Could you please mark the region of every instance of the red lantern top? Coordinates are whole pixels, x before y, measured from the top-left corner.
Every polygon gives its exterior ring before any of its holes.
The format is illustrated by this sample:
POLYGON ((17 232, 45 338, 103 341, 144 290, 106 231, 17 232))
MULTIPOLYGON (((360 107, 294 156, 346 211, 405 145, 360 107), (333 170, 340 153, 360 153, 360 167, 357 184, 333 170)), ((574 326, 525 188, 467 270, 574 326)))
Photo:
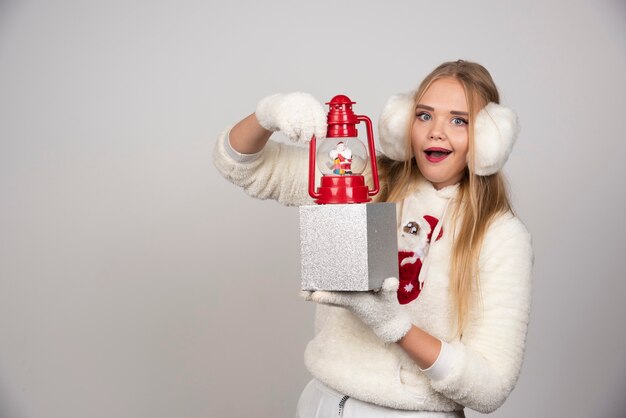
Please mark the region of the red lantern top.
POLYGON ((359 122, 352 109, 352 104, 356 104, 351 99, 344 95, 337 95, 331 99, 331 101, 326 103, 329 107, 329 111, 327 117, 327 122, 328 126, 327 133, 327 137, 330 138, 357 137, 358 133, 356 126, 359 122))

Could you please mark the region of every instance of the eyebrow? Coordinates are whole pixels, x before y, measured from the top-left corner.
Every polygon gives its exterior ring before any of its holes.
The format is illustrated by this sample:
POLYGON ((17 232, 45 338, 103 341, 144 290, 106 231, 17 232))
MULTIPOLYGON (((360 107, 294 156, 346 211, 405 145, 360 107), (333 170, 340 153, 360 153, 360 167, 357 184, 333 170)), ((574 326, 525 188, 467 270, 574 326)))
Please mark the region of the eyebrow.
MULTIPOLYGON (((415 109, 419 108, 431 111, 434 111, 434 108, 430 106, 422 104, 417 104, 415 109)), ((452 110, 451 112, 450 110, 450 114, 455 115, 463 116, 467 116, 469 115, 468 112, 465 112, 452 110)))

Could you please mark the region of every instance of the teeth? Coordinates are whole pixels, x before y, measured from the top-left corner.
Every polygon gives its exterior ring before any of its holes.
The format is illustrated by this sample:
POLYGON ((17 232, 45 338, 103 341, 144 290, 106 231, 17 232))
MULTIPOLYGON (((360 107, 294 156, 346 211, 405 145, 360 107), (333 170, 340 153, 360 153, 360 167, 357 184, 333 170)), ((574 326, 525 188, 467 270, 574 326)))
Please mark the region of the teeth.
POLYGON ((451 153, 451 151, 442 151, 436 150, 438 151, 432 150, 428 150, 426 151, 425 151, 429 156, 440 157, 447 155, 451 153))

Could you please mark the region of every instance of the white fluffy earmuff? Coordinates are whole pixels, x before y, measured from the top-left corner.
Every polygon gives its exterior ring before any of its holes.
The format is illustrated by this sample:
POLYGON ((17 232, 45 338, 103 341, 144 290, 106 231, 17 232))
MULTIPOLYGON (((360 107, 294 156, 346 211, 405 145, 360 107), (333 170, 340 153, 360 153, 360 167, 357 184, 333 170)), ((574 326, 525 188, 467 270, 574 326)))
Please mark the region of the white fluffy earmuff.
MULTIPOLYGON (((518 123, 517 115, 510 109, 492 102, 478 112, 474 122, 475 158, 474 164, 469 164, 470 169, 477 175, 484 176, 490 175, 500 171, 509 156, 520 129, 518 123)), ((405 161, 411 158, 412 154, 407 146, 409 123, 414 111, 413 106, 414 92, 392 95, 387 101, 384 107, 379 120, 379 140, 383 154, 396 161, 405 161)))
POLYGON ((477 115, 474 122, 474 131, 475 157, 473 171, 476 175, 483 176, 494 174, 501 170, 508 158, 511 152, 516 139, 520 130, 517 116, 513 110, 490 101, 477 115))
POLYGON ((390 97, 387 101, 380 116, 378 125, 379 137, 379 141, 383 154, 392 159, 398 161, 405 161, 411 158, 412 154, 407 144, 407 139, 410 119, 414 111, 413 104, 414 96, 414 92, 411 91, 406 93, 396 94, 390 97))

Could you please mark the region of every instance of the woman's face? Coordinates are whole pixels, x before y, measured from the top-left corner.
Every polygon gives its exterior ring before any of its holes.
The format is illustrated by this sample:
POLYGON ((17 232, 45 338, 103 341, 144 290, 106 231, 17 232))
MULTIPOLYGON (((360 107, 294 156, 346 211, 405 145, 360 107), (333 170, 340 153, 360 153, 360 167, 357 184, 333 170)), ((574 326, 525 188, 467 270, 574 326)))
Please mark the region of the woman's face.
POLYGON ((460 82, 453 78, 441 78, 432 83, 416 107, 416 117, 413 123, 411 133, 412 148, 418 166, 422 174, 438 189, 458 183, 463 177, 464 171, 467 165, 468 141, 468 111, 464 88, 460 82))

